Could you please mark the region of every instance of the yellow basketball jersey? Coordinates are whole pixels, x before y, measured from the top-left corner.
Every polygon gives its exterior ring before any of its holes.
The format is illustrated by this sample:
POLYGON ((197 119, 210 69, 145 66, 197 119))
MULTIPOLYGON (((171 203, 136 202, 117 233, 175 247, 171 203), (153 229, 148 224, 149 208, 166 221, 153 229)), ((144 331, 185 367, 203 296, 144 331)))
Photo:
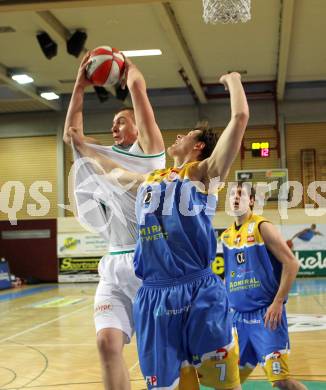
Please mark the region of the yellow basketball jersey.
POLYGON ((259 229, 260 224, 268 221, 263 217, 257 215, 251 214, 247 220, 239 227, 234 222, 228 229, 223 232, 222 237, 225 265, 225 274, 226 286, 231 306, 238 311, 250 311, 259 309, 267 306, 271 304, 278 290, 282 269, 282 265, 266 247, 259 229))

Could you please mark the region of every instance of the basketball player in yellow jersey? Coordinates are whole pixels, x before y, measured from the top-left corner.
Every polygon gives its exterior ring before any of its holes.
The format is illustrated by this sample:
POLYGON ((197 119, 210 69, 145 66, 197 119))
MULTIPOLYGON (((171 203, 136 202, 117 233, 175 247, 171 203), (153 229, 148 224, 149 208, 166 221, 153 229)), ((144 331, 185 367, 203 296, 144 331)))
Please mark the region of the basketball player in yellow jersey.
POLYGON ((246 380, 257 364, 262 365, 268 379, 274 386, 284 390, 307 390, 304 385, 290 378, 288 365, 289 341, 285 304, 292 284, 296 277, 299 267, 299 263, 276 228, 263 217, 253 214, 252 210, 254 205, 255 196, 254 189, 247 183, 233 183, 230 192, 230 205, 235 217, 235 223, 228 228, 222 235, 225 265, 225 275, 226 287, 231 307, 234 311, 233 321, 239 337, 240 357, 240 375, 242 383, 246 380))
POLYGON ((174 167, 154 171, 146 176, 123 169, 119 164, 98 154, 83 141, 77 132, 69 131, 75 146, 81 155, 92 158, 104 168, 108 182, 118 179, 121 184, 132 185, 137 195, 136 207, 139 227, 139 232, 134 261, 136 275, 144 281, 142 287, 138 290, 134 304, 134 317, 140 366, 149 390, 191 390, 193 385, 184 381, 195 366, 201 384, 221 390, 240 390, 237 343, 232 332, 232 318, 224 285, 218 277, 212 274, 210 264, 216 253, 216 241, 211 220, 216 209, 217 191, 222 181, 226 178, 239 150, 249 117, 249 111, 240 76, 237 72, 221 76, 220 81, 230 91, 231 105, 231 119, 219 139, 213 130, 197 128, 184 135, 178 135, 174 144, 168 148, 168 153, 174 160, 174 167))

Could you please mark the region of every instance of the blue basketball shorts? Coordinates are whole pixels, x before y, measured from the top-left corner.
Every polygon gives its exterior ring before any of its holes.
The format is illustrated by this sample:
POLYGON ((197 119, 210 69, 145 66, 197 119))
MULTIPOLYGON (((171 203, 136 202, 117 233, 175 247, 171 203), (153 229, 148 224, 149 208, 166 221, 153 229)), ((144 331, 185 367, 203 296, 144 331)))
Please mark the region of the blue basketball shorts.
POLYGON ((272 382, 289 378, 288 359, 289 351, 289 341, 288 328, 285 307, 284 305, 282 316, 281 324, 274 330, 265 327, 264 322, 264 317, 268 307, 256 311, 248 312, 239 312, 235 311, 233 319, 235 328, 237 332, 240 351, 240 375, 242 384, 246 380, 258 363, 262 366, 269 381, 272 382))
POLYGON ((134 317, 140 366, 146 381, 148 389, 194 389, 198 388, 198 381, 204 385, 220 389, 225 389, 235 387, 240 383, 238 365, 238 345, 232 331, 232 319, 224 285, 218 276, 213 275, 211 269, 207 269, 177 280, 145 282, 136 295, 134 306, 134 317), (196 370, 195 383, 190 384, 185 373, 196 370))

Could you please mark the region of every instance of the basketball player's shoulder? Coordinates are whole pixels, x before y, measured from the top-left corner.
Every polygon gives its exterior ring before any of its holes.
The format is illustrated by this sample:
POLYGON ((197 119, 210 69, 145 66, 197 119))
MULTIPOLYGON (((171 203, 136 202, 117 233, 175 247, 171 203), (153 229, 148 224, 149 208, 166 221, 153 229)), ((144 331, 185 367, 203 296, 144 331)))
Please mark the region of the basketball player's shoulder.
POLYGON ((181 169, 180 168, 179 176, 183 178, 184 179, 188 179, 192 181, 197 182, 195 181, 202 182, 203 184, 208 183, 209 183, 209 179, 207 175, 207 172, 201 167, 200 166, 201 161, 192 161, 183 165, 181 169))
POLYGON ((159 182, 163 181, 163 180, 166 175, 170 170, 169 168, 163 168, 159 169, 156 169, 147 174, 145 182, 148 184, 148 183, 159 182))
POLYGON ((248 224, 252 223, 256 223, 255 224, 257 227, 258 228, 261 223, 265 222, 269 222, 267 218, 261 215, 252 214, 251 218, 248 220, 248 224))
POLYGON ((261 225, 265 222, 269 223, 269 220, 263 216, 253 214, 248 222, 247 233, 247 235, 254 235, 257 243, 261 243, 263 242, 263 238, 261 234, 260 229, 261 225))

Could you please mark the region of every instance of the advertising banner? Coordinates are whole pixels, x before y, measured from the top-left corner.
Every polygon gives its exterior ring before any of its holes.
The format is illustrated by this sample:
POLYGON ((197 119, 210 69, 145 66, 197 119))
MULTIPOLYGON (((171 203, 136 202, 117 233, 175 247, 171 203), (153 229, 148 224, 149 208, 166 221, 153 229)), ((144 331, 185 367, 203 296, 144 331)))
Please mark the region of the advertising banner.
POLYGON ((326 276, 326 251, 320 250, 319 251, 315 250, 316 251, 310 250, 312 251, 294 251, 294 255, 296 256, 300 263, 300 267, 298 275, 301 276, 314 276, 318 277, 322 276, 326 276))
POLYGON ((59 258, 70 256, 69 257, 97 256, 102 257, 107 251, 107 244, 99 235, 86 232, 79 233, 59 233, 57 241, 57 253, 59 258))
POLYGON ((299 261, 300 263, 299 276, 326 276, 326 224, 316 224, 306 225, 300 224, 302 225, 282 225, 280 229, 283 237, 299 261))
POLYGON ((102 257, 88 257, 82 258, 76 257, 66 257, 64 258, 59 258, 59 264, 58 266, 59 270, 58 281, 63 283, 78 282, 99 282, 98 269, 98 264, 101 258, 102 257))
POLYGON ((290 248, 294 251, 321 251, 326 250, 326 224, 313 224, 309 225, 299 224, 297 225, 281 225, 280 229, 283 237, 287 242, 290 248))

